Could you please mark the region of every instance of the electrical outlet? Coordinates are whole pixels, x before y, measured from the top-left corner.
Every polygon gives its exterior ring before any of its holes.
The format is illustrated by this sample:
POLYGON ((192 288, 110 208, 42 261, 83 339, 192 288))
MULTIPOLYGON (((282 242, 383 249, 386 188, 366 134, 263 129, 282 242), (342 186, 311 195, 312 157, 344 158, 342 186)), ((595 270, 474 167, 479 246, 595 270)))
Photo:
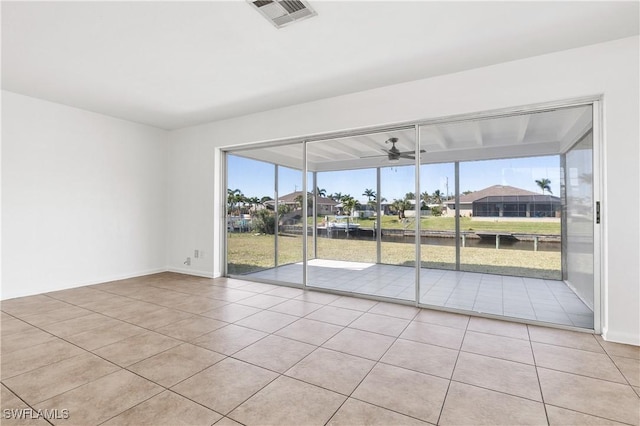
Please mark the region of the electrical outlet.
POLYGON ((199 251, 200 250, 196 249, 194 251, 194 258, 199 258, 199 251))
POLYGON ((191 258, 189 257, 187 257, 185 262, 184 263, 185 265, 190 266, 191 264, 191 258))

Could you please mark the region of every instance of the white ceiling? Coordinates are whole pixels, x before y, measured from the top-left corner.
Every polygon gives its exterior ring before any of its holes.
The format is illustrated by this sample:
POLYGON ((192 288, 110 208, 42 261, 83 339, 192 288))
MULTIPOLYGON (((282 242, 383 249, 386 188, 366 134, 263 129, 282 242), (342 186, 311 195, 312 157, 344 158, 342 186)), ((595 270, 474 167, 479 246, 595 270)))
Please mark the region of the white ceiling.
MULTIPOLYGON (((564 153, 591 129, 593 112, 591 105, 585 105, 538 112, 420 126, 420 163, 424 164, 485 159, 553 155, 564 153)), ((308 171, 329 171, 409 165, 415 164, 415 159, 402 159, 391 163, 385 151, 392 147, 384 142, 393 137, 397 138, 396 148, 403 152, 416 152, 416 131, 412 127, 394 130, 323 140, 307 143, 308 171)), ((284 145, 239 149, 232 154, 296 169, 303 169, 303 151, 302 142, 284 145)))
POLYGON ((639 34, 639 2, 426 2, 309 1, 319 15, 278 30, 243 0, 220 2, 2 2, 2 85, 3 89, 167 129, 173 129, 401 82, 454 72, 639 34))

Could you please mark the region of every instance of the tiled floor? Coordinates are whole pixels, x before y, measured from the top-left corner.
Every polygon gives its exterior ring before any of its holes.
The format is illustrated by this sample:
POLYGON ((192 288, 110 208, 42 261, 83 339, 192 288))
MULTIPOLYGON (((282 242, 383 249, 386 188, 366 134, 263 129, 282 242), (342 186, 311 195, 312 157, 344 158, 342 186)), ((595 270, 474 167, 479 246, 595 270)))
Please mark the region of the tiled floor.
MULTIPOLYGON (((593 329, 593 311, 562 281, 496 275, 471 272, 462 272, 422 268, 420 277, 421 293, 420 300, 423 304, 478 312, 515 318, 535 320, 584 328, 593 329)), ((308 281, 310 286, 327 289, 415 301, 415 269, 411 267, 315 259, 308 262, 308 281)), ((250 274, 254 278, 276 281, 300 283, 302 279, 302 263, 286 265, 250 274)))
POLYGON ((594 335, 430 310, 231 279, 205 279, 166 273, 5 301, 1 302, 1 380, 2 424, 48 424, 37 413, 60 417, 49 421, 54 424, 165 425, 297 425, 542 424, 640 424, 640 348, 606 342, 594 335), (17 415, 30 417, 20 420, 8 418, 17 415))

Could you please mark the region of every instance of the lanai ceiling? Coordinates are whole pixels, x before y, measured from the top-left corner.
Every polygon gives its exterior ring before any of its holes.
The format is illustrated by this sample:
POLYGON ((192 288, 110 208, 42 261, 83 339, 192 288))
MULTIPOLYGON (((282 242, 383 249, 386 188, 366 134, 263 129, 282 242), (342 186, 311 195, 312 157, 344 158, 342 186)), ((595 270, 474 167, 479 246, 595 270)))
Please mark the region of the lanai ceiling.
MULTIPOLYGON (((166 129, 172 129, 389 85, 637 35, 639 6, 638 1, 565 1, 460 2, 456 1, 336 1, 308 0, 318 15, 278 30, 243 0, 229 1, 97 1, 2 1, 2 88, 11 91, 166 129)), ((449 143, 445 133, 438 142, 434 135, 433 151, 449 143)))
MULTIPOLYGON (((422 164, 483 159, 551 155, 565 152, 592 128, 592 106, 578 106, 533 113, 419 126, 421 149, 426 151, 419 156, 422 164)), ((402 158, 391 163, 386 152, 391 146, 384 142, 393 137, 398 139, 396 146, 400 152, 416 151, 416 135, 414 126, 392 131, 313 141, 307 144, 308 171, 346 170, 363 168, 397 166, 415 164, 415 160, 402 158)), ((235 152, 239 155, 296 169, 302 169, 303 148, 301 142, 281 146, 263 147, 235 152)))

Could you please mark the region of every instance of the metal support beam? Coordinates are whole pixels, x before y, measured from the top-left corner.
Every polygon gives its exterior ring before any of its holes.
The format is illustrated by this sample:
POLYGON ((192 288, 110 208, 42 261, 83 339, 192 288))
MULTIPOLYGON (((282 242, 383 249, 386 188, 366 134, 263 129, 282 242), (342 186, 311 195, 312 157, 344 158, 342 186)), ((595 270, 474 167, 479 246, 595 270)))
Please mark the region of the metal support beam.
POLYGON ((379 264, 381 263, 381 235, 382 237, 381 221, 381 171, 380 167, 376 167, 376 204, 377 208, 376 219, 375 225, 376 223, 376 263, 379 264))
MULTIPOLYGON (((459 188, 460 188, 459 181, 459 162, 455 162, 454 166, 455 179, 454 177, 455 183, 455 231, 456 247, 455 262, 456 266, 455 268, 458 272, 460 269, 460 259, 461 255, 460 238, 460 206, 459 197, 460 193, 459 188)), ((464 235, 462 241, 463 247, 466 245, 465 236, 464 235)))
POLYGON ((421 213, 419 200, 420 194, 420 129, 417 124, 415 127, 415 138, 416 142, 415 147, 415 175, 414 190, 416 195, 415 198, 415 274, 415 299, 416 307, 420 302, 420 287, 421 265, 421 213))
POLYGON ((279 223, 279 202, 278 200, 279 194, 278 183, 279 167, 276 163, 274 173, 275 180, 274 187, 275 209, 274 237, 274 266, 278 268, 278 245, 279 223))

